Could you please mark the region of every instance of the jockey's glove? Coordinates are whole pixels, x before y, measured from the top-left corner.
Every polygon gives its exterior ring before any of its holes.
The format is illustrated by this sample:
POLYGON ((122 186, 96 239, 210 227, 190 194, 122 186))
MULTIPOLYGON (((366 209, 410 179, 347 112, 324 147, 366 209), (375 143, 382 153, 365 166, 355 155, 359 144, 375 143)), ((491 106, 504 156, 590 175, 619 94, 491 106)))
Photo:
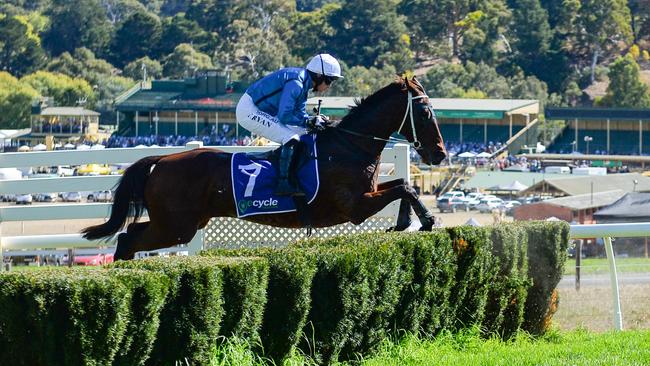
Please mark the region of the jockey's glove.
POLYGON ((309 118, 308 119, 306 123, 306 127, 311 131, 321 131, 325 129, 328 125, 329 123, 329 118, 323 115, 317 115, 309 118))

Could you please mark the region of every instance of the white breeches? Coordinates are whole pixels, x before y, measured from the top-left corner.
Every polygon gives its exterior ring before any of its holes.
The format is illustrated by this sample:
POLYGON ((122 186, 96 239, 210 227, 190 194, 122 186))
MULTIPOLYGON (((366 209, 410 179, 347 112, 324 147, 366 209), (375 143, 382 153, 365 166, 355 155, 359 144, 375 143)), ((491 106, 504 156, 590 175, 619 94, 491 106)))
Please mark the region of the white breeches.
POLYGON ((254 104, 252 99, 248 94, 244 94, 239 101, 236 108, 236 119, 240 125, 253 133, 264 137, 279 144, 284 144, 293 139, 299 140, 299 136, 307 132, 305 128, 294 126, 286 126, 279 122, 278 118, 270 115, 262 111, 254 104))

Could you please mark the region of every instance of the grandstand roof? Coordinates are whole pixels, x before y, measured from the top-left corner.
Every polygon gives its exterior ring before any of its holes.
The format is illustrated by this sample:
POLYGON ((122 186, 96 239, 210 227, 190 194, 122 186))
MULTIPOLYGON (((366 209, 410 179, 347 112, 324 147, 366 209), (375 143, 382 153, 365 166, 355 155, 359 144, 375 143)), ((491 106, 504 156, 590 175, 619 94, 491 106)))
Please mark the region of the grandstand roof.
MULTIPOLYGON (((539 113, 539 104, 538 100, 513 99, 471 99, 449 98, 429 98, 438 117, 443 118, 471 118, 502 119, 505 114, 535 114, 539 113)), ((314 97, 308 99, 307 103, 308 109, 317 106, 318 100, 322 100, 321 108, 324 114, 340 115, 344 115, 350 107, 355 105, 355 99, 360 99, 357 97, 314 97), (326 109, 329 113, 325 112, 326 109)))
POLYGON ((478 172, 468 181, 464 185, 464 189, 485 189, 499 185, 509 184, 516 180, 527 186, 531 186, 536 183, 542 181, 545 175, 541 173, 521 172, 488 171, 487 171, 488 172, 478 172))
POLYGON ((613 221, 620 220, 625 221, 631 219, 647 221, 650 217, 650 193, 645 193, 635 192, 633 193, 628 193, 612 204, 594 213, 594 217, 600 222, 605 221, 613 221))
POLYGON ((628 192, 650 192, 650 178, 637 173, 625 173, 623 174, 613 174, 602 176, 596 176, 592 175, 588 176, 562 175, 558 175, 551 177, 547 174, 544 180, 538 182, 528 188, 520 193, 530 193, 538 191, 547 190, 544 186, 563 194, 571 196, 591 193, 593 183, 593 193, 610 191, 619 189, 628 192))
POLYGON ((592 208, 602 207, 610 205, 618 200, 626 194, 626 192, 622 190, 618 189, 609 191, 589 193, 571 196, 556 198, 543 201, 545 203, 569 208, 573 210, 580 210, 592 208))
POLYGON ((40 116, 99 116, 100 113, 80 107, 48 107, 40 111, 40 116))
POLYGON ((616 108, 570 108, 546 107, 544 112, 546 120, 572 120, 576 119, 581 120, 650 120, 650 109, 616 108))

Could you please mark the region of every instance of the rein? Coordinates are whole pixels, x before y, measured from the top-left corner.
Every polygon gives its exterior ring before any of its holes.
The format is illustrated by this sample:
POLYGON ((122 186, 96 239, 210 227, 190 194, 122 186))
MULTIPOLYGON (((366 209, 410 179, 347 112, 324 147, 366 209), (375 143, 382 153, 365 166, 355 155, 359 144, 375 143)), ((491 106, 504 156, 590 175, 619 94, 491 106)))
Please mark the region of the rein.
POLYGON ((410 91, 408 91, 408 98, 407 105, 403 119, 401 124, 397 131, 400 134, 408 116, 410 118, 410 122, 414 140, 413 142, 403 139, 393 137, 389 137, 388 139, 383 138, 372 135, 364 134, 354 131, 339 127, 336 128, 336 129, 349 134, 357 136, 371 139, 379 141, 400 143, 404 143, 408 144, 418 150, 421 146, 421 143, 418 141, 415 126, 413 115, 413 100, 420 99, 427 97, 426 94, 414 97, 410 91))

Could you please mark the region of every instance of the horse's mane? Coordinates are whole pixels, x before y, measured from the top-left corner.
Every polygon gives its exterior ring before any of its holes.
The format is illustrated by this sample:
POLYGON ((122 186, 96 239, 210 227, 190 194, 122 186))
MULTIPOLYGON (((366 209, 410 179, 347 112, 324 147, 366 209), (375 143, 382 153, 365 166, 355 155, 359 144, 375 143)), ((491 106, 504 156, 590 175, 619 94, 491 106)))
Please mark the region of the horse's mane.
POLYGON ((403 89, 405 81, 402 77, 397 77, 393 83, 389 84, 371 95, 364 98, 354 100, 355 104, 350 110, 342 119, 338 125, 345 124, 347 121, 367 118, 372 115, 378 105, 388 97, 398 91, 403 89))

